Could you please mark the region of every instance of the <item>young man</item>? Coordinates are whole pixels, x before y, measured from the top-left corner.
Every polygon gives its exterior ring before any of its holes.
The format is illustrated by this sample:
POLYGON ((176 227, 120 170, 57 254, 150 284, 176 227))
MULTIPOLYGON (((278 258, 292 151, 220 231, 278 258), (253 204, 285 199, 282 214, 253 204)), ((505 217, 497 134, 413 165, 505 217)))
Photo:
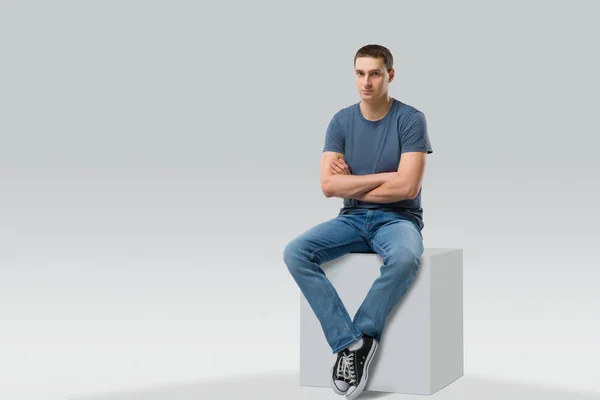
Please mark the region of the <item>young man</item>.
POLYGON ((382 335, 387 317, 408 289, 417 271, 423 250, 422 230, 424 226, 421 202, 421 189, 425 168, 426 155, 433 152, 428 136, 425 117, 422 111, 388 96, 388 85, 394 79, 393 58, 388 49, 379 45, 367 45, 358 50, 354 59, 356 84, 361 98, 360 102, 340 110, 334 115, 327 128, 321 164, 321 187, 325 197, 343 197, 343 205, 337 217, 312 227, 287 244, 284 251, 284 262, 320 322, 329 345, 337 356, 331 371, 331 384, 334 391, 353 400, 364 390, 368 376, 368 369, 382 335), (376 252, 382 257, 381 275, 376 279, 353 319, 351 319, 337 292, 319 265, 351 252, 355 253, 376 252))

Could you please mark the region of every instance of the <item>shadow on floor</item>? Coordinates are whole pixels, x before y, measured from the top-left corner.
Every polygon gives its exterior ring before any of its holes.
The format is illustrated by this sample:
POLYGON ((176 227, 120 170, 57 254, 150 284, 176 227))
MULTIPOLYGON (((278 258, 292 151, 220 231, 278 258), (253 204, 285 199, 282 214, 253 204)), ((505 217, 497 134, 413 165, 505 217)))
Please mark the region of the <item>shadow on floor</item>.
MULTIPOLYGON (((213 400, 228 399, 297 400, 345 399, 345 396, 338 396, 330 388, 299 386, 299 372, 287 372, 250 376, 223 378, 195 383, 185 383, 133 389, 121 392, 72 396, 68 400, 199 400, 208 399, 213 400)), ((529 400, 533 399, 556 400, 600 400, 600 393, 586 393, 530 384, 518 383, 485 377, 466 375, 430 396, 364 391, 357 400, 364 400, 384 398, 388 400, 431 398, 437 400, 529 400)))

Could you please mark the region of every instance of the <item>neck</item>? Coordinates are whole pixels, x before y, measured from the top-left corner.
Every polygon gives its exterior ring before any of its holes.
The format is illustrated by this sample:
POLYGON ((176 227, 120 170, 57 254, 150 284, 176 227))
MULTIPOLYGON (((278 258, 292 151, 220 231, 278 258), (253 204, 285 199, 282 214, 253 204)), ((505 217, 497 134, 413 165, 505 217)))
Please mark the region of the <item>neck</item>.
POLYGON ((362 99, 360 103, 360 108, 363 115, 365 119, 370 120, 377 120, 382 119, 386 115, 390 108, 393 101, 393 98, 386 94, 386 95, 378 99, 368 100, 362 99))

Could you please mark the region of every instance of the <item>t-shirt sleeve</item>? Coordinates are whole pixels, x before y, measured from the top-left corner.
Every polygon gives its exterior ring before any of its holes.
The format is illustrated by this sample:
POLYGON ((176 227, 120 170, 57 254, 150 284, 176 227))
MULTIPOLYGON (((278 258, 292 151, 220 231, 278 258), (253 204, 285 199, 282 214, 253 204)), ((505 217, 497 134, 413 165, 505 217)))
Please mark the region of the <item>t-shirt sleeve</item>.
POLYGON ((344 135, 339 126, 334 116, 331 120, 326 130, 325 141, 323 151, 331 151, 341 153, 345 153, 345 139, 344 135))
POLYGON ((433 151, 429 138, 427 128, 427 124, 425 116, 421 111, 415 111, 409 118, 406 129, 401 134, 400 144, 401 148, 401 153, 410 152, 421 152, 432 153, 433 151))

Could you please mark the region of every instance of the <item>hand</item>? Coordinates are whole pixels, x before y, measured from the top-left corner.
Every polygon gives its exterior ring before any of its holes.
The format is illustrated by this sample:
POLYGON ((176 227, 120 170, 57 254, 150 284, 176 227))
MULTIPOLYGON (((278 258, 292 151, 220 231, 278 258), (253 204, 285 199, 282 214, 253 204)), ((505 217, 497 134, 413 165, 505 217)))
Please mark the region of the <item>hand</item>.
POLYGON ((349 169, 349 167, 342 158, 333 161, 330 166, 330 169, 333 175, 351 175, 351 173, 349 169))

